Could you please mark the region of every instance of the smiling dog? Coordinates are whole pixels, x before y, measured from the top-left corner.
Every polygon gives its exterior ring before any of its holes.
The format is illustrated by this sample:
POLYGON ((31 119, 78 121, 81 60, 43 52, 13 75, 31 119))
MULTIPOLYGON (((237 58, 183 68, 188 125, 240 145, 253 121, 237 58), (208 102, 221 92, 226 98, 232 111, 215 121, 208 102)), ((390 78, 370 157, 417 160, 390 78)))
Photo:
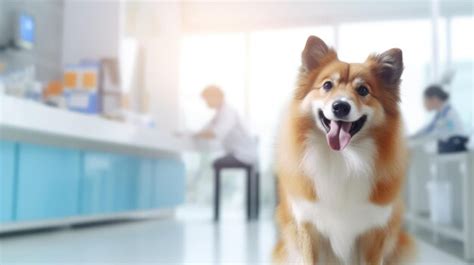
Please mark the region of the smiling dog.
POLYGON ((403 138, 401 116, 398 105, 400 78, 403 71, 402 50, 391 49, 381 54, 369 56, 364 63, 347 63, 339 60, 335 51, 331 49, 318 37, 310 36, 302 53, 302 63, 296 88, 288 110, 283 120, 277 146, 277 170, 280 200, 276 215, 281 235, 272 255, 276 264, 385 264, 401 264, 412 257, 414 247, 411 237, 402 230, 403 208, 401 193, 407 161, 407 154, 403 138))

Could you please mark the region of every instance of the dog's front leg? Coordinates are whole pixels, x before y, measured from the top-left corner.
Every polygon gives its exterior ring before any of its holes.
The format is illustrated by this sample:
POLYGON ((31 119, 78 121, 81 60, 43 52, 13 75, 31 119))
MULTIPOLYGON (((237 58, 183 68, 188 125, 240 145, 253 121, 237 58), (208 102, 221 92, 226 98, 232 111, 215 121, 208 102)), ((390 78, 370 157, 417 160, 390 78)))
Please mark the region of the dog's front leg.
POLYGON ((388 236, 388 232, 384 229, 379 228, 371 231, 367 233, 360 237, 359 242, 360 252, 362 264, 367 265, 383 265, 383 261, 385 245, 388 236))
POLYGON ((317 264, 318 258, 318 237, 312 224, 304 223, 297 226, 297 242, 299 251, 302 257, 301 257, 304 264, 317 264))

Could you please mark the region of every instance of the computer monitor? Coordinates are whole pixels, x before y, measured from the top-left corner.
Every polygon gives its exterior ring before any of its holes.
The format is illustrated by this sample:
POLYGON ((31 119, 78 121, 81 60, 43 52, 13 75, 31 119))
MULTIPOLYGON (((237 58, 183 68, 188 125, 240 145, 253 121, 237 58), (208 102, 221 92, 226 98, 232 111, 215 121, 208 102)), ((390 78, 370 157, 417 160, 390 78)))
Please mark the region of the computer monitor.
POLYGON ((36 30, 35 22, 33 17, 25 13, 19 13, 16 18, 15 40, 14 43, 18 48, 28 49, 32 49, 34 45, 35 39, 35 28, 36 30))

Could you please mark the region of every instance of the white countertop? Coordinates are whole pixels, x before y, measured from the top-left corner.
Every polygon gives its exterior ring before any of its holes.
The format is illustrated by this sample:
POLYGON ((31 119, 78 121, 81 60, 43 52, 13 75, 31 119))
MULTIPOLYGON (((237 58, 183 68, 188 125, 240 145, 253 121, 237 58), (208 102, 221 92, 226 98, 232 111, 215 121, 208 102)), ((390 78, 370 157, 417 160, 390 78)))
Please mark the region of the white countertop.
POLYGON ((4 139, 42 144, 101 151, 118 152, 151 156, 176 155, 185 150, 191 149, 193 143, 189 140, 177 138, 170 133, 165 133, 157 129, 140 128, 130 124, 109 120, 96 116, 73 112, 48 106, 32 101, 0 94, 0 138, 4 139))

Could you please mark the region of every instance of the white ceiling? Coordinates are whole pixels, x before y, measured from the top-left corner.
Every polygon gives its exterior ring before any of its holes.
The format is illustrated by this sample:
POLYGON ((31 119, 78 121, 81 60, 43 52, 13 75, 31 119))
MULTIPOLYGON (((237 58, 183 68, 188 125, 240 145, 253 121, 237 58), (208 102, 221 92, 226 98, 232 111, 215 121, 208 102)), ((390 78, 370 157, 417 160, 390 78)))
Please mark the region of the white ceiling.
MULTIPOLYGON (((312 26, 347 22, 420 18, 427 18, 431 16, 432 5, 430 0, 401 1, 389 0, 357 0, 315 1, 291 1, 260 1, 256 2, 244 1, 221 1, 217 2, 187 1, 182 1, 182 22, 183 30, 187 32, 206 31, 240 31, 302 26, 312 26)), ((473 0, 443 0, 439 3, 441 15, 446 16, 473 16, 473 0)))

